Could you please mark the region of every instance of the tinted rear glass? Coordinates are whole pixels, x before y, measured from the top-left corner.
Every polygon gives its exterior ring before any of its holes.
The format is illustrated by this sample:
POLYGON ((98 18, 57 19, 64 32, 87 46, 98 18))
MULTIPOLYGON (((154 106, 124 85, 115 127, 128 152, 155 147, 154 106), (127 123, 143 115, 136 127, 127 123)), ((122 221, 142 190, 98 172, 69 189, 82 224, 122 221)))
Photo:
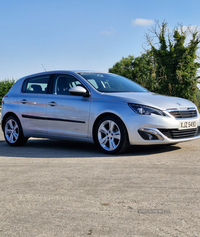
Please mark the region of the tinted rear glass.
POLYGON ((46 94, 49 80, 50 79, 50 75, 46 75, 44 76, 39 76, 30 78, 25 80, 23 84, 22 91, 24 93, 31 93, 42 94, 46 94))

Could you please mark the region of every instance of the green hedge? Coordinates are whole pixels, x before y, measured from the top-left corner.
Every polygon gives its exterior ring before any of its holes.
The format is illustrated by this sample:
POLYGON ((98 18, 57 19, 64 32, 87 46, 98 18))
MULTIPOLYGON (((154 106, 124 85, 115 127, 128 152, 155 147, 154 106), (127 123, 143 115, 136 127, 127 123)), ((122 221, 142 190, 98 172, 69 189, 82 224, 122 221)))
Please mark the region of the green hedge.
POLYGON ((6 80, 0 81, 0 106, 2 103, 2 99, 8 92, 15 82, 15 81, 14 79, 10 80, 8 79, 4 79, 6 80))

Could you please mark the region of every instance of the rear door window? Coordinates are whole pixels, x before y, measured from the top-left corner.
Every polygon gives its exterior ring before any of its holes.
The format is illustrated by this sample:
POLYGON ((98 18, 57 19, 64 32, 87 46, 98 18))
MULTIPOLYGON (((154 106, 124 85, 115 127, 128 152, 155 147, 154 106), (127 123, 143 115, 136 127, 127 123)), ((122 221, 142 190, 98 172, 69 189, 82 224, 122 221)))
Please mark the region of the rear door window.
POLYGON ((25 80, 25 81, 22 88, 22 92, 25 93, 43 94, 44 94, 48 93, 47 92, 48 85, 50 77, 50 75, 47 75, 43 76, 39 76, 30 78, 25 80))

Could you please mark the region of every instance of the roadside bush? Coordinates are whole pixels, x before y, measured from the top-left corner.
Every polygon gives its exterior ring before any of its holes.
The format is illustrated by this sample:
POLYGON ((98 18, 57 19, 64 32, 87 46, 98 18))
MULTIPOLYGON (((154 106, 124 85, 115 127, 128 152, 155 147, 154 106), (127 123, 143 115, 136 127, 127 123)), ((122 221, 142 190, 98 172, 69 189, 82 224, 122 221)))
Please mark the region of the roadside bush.
POLYGON ((0 106, 2 103, 2 99, 8 92, 15 82, 14 79, 10 80, 8 79, 4 79, 6 80, 0 81, 0 106))

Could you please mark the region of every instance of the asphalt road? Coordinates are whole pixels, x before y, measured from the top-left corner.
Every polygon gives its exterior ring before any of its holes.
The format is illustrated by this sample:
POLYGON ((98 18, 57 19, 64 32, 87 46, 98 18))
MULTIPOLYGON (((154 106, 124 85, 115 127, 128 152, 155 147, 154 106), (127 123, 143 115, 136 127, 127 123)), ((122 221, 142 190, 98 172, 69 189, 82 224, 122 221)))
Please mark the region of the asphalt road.
POLYGON ((24 147, 12 148, 5 143, 2 132, 0 132, 0 190, 1 194, 0 203, 0 236, 23 237, 57 237, 90 236, 137 237, 141 236, 160 237, 170 236, 175 237, 200 237, 200 140, 171 146, 132 147, 126 154, 117 156, 109 156, 102 153, 92 144, 83 142, 55 141, 44 139, 30 139, 24 147))

